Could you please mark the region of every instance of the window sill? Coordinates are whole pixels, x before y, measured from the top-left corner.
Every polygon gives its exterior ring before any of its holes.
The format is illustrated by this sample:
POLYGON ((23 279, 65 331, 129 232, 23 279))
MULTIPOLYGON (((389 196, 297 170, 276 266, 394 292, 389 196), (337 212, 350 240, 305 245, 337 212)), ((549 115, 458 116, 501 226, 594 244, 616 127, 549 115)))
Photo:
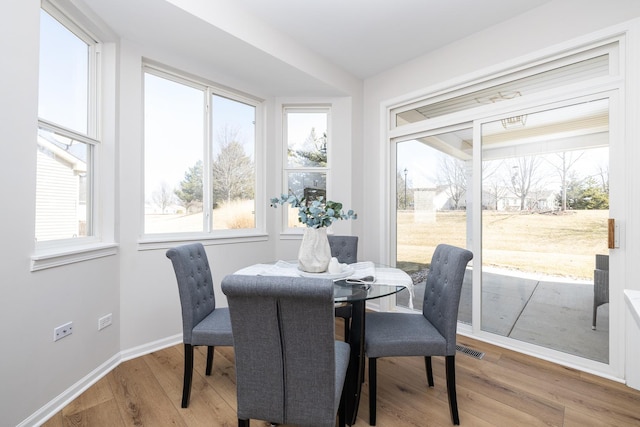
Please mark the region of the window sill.
POLYGON ((31 271, 37 271, 89 260, 114 255, 117 253, 118 245, 115 243, 96 243, 83 246, 79 246, 62 248, 53 248, 39 251, 31 257, 31 271))
POLYGON ((280 239, 283 240, 299 240, 303 237, 304 231, 304 229, 300 228, 299 231, 295 229, 284 231, 280 233, 280 239))
POLYGON ((179 245, 196 242, 200 242, 205 246, 238 243, 245 243, 267 241, 269 236, 265 233, 258 232, 249 234, 237 235, 220 235, 213 237, 209 235, 174 236, 147 236, 138 240, 138 250, 144 250, 167 249, 179 245))

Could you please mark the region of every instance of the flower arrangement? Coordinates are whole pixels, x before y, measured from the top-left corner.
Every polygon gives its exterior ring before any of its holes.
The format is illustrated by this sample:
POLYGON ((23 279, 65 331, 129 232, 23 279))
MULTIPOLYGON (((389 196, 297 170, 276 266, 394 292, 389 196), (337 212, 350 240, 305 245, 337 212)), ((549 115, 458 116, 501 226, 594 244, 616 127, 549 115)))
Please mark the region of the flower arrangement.
POLYGON ((300 198, 291 193, 288 195, 284 195, 270 199, 271 206, 275 208, 279 205, 289 204, 293 207, 298 208, 298 220, 309 228, 314 228, 329 227, 334 221, 338 220, 357 219, 357 213, 350 209, 346 214, 342 210, 342 203, 328 200, 324 203, 322 196, 308 203, 304 197, 300 198))

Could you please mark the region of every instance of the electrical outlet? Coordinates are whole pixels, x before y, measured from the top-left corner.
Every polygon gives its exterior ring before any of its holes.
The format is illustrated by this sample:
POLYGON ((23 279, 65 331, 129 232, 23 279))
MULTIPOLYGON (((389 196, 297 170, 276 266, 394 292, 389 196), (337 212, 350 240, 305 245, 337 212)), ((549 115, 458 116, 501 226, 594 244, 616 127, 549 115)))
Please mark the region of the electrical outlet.
POLYGON ((72 321, 67 323, 62 325, 55 328, 54 329, 54 342, 59 340, 73 333, 73 325, 72 321))
POLYGON ((101 330, 112 324, 112 313, 110 313, 98 319, 98 330, 101 330))

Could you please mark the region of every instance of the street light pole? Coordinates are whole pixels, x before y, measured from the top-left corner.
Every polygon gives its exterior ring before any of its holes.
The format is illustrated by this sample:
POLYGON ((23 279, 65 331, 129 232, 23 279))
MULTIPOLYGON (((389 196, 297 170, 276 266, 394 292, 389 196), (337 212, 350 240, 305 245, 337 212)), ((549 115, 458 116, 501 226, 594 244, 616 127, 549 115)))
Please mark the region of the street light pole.
POLYGON ((405 166, 403 173, 404 172, 404 208, 406 211, 407 205, 407 174, 408 170, 405 166))

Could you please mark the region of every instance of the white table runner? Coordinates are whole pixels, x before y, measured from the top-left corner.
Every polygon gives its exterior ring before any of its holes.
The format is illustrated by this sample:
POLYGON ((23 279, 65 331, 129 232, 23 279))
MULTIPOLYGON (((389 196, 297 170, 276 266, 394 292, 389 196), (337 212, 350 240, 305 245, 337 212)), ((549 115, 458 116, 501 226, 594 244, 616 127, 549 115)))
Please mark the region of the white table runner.
MULTIPOLYGON (((413 309, 413 282, 410 276, 405 272, 397 268, 381 267, 376 267, 374 263, 369 261, 349 264, 349 267, 353 268, 355 272, 346 278, 353 279, 361 279, 370 275, 376 279, 372 285, 379 283, 385 285, 406 286, 410 292, 409 308, 413 309)), ((278 261, 274 264, 255 264, 238 270, 233 274, 246 275, 273 276, 301 277, 297 263, 282 261, 278 261)))

